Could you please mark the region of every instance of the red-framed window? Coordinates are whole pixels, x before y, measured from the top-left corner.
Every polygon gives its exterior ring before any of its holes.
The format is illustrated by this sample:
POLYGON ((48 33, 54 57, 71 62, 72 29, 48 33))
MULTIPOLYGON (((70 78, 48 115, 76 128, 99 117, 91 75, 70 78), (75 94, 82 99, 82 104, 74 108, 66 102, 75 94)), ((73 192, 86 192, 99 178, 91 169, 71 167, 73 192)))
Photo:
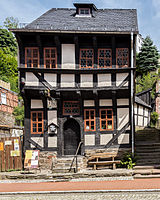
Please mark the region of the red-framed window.
POLYGON ((112 66, 112 49, 108 49, 107 48, 103 49, 98 49, 98 67, 101 68, 111 68, 112 66))
POLYGON ((31 114, 31 134, 42 134, 44 130, 43 121, 43 111, 32 111, 31 114))
POLYGON ((26 47, 25 50, 25 67, 28 68, 38 68, 39 66, 39 51, 38 47, 26 47))
POLYGON ((116 64, 117 68, 120 68, 129 67, 129 49, 127 48, 117 48, 116 51, 116 64))
POLYGON ((63 115, 79 115, 80 113, 80 108, 79 101, 64 101, 63 104, 63 115))
POLYGON ((94 64, 94 53, 93 49, 80 49, 80 68, 93 68, 94 64))
POLYGON ((79 15, 89 15, 90 13, 90 8, 79 8, 79 15))
POLYGON ((49 69, 57 68, 57 52, 56 48, 44 48, 44 68, 51 68, 49 69))
POLYGON ((113 120, 113 110, 111 109, 100 109, 100 131, 114 130, 112 129, 114 129, 113 120))
POLYGON ((95 113, 95 109, 85 109, 84 112, 84 131, 95 131, 96 129, 96 122, 95 113))

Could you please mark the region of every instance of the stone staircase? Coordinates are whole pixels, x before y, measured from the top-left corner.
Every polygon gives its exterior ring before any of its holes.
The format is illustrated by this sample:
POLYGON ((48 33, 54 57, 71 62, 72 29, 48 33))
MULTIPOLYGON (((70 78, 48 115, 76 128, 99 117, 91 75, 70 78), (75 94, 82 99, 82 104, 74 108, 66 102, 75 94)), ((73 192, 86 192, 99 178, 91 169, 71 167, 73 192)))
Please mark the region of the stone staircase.
MULTIPOLYGON (((53 159, 52 172, 55 173, 68 173, 72 162, 74 156, 64 156, 66 157, 61 157, 55 158, 53 159)), ((87 165, 87 162, 85 157, 80 155, 77 157, 78 171, 80 171, 81 169, 85 169, 87 165)), ((75 172, 76 170, 76 159, 75 159, 72 167, 71 172, 75 172)))
POLYGON ((134 177, 137 178, 159 178, 160 176, 160 130, 153 128, 146 128, 146 129, 139 131, 136 132, 135 137, 135 154, 137 158, 136 166, 134 168, 134 177))

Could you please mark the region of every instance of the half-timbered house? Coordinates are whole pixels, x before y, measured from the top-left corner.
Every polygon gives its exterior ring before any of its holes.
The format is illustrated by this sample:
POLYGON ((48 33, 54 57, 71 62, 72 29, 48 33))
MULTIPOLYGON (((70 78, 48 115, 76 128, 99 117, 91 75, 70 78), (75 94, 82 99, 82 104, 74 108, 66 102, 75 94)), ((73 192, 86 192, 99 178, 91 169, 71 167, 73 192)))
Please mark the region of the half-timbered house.
POLYGON ((12 30, 15 34, 19 47, 19 63, 20 85, 21 93, 24 99, 25 111, 25 149, 38 149, 42 151, 56 151, 58 156, 69 155, 74 155, 80 142, 82 143, 79 154, 83 155, 88 150, 92 150, 113 148, 125 148, 134 149, 134 86, 136 47, 136 39, 138 32, 137 17, 137 13, 135 9, 97 9, 94 4, 88 4, 74 3, 75 9, 53 8, 25 27, 12 30))

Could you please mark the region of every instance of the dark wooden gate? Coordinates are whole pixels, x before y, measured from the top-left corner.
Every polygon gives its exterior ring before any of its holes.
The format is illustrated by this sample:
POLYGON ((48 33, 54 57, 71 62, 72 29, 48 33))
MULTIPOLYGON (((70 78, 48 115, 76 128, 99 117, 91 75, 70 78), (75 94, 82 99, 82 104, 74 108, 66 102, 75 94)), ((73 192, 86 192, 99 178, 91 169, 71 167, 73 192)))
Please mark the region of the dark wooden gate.
POLYGON ((4 171, 21 170, 22 170, 22 156, 21 145, 21 141, 19 137, 14 137, 10 138, 8 137, 6 138, 1 138, 0 141, 0 147, 1 145, 0 152, 0 171, 4 172, 4 171))
POLYGON ((64 155, 74 155, 76 152, 78 145, 80 141, 80 127, 77 121, 73 119, 70 119, 66 121, 64 125, 64 155))

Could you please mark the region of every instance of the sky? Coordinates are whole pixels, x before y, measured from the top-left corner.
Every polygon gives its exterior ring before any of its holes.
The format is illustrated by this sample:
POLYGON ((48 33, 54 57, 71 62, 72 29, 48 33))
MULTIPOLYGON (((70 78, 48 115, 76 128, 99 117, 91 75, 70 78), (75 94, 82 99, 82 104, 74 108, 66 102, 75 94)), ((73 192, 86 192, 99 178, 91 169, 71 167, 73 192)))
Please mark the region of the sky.
POLYGON ((144 38, 148 35, 150 36, 153 41, 153 42, 157 47, 160 51, 160 0, 0 0, 0 25, 3 25, 3 23, 6 17, 10 17, 12 16, 18 18, 19 22, 22 23, 30 23, 41 15, 48 10, 52 8, 74 8, 73 3, 82 2, 86 3, 90 2, 95 4, 97 8, 110 8, 108 9, 117 8, 121 8, 126 9, 128 8, 133 9, 137 9, 138 17, 138 19, 139 31, 143 38, 144 38))

